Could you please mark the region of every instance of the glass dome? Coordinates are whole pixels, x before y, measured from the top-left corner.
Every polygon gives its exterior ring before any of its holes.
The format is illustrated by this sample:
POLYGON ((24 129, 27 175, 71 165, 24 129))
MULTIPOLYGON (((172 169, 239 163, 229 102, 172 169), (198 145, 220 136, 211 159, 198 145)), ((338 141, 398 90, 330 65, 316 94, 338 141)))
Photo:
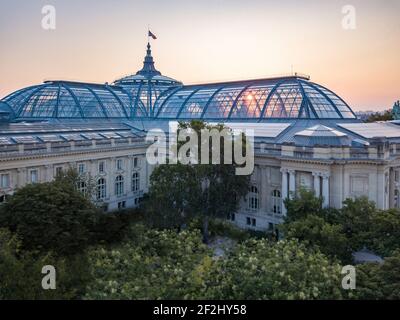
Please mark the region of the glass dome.
POLYGON ((39 85, 22 89, 1 100, 3 117, 9 117, 15 120, 66 118, 75 119, 105 118, 144 119, 180 119, 184 120, 199 119, 219 121, 260 121, 272 119, 357 119, 349 106, 336 94, 324 87, 309 81, 307 77, 296 76, 186 86, 174 79, 164 76, 155 68, 150 45, 148 44, 143 68, 135 74, 118 79, 111 85, 61 81, 49 81, 39 85))
POLYGON ((134 100, 130 93, 120 87, 105 85, 100 85, 58 81, 50 81, 41 85, 25 88, 14 93, 2 100, 2 101, 13 109, 15 118, 19 119, 62 118, 127 118, 134 117, 140 107, 134 100))
POLYGON ((172 94, 164 94, 156 102, 154 109, 157 118, 189 119, 222 120, 247 120, 288 119, 356 119, 355 115, 349 106, 338 96, 331 91, 320 85, 311 82, 305 77, 293 76, 289 77, 225 83, 189 86, 184 86, 175 90, 172 94))

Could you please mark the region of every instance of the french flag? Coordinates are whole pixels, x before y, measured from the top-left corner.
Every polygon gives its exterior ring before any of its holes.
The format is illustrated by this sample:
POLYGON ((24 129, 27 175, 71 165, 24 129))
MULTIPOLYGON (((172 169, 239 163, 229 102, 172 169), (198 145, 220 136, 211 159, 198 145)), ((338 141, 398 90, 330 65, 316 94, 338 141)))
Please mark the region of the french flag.
POLYGON ((148 32, 148 36, 155 40, 158 38, 149 30, 148 32))

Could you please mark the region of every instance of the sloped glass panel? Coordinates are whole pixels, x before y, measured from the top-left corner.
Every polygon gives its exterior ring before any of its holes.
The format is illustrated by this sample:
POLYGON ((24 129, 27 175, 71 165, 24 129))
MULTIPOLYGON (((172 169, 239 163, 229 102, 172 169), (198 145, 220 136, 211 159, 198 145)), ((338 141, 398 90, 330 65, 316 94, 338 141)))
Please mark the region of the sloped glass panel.
POLYGON ((212 100, 209 104, 203 118, 207 119, 224 119, 228 118, 230 112, 233 106, 235 101, 244 88, 244 85, 239 87, 229 87, 223 89, 214 96, 212 100))
POLYGON ((6 102, 11 106, 16 114, 17 114, 21 111, 21 113, 25 111, 23 110, 19 110, 24 107, 24 103, 27 98, 36 91, 43 86, 33 86, 35 87, 26 88, 15 92, 3 99, 6 102))
POLYGON ((54 113, 57 106, 58 86, 50 86, 43 88, 37 92, 28 99, 25 104, 24 109, 21 114, 22 117, 34 117, 38 118, 43 117, 52 117, 54 113))
POLYGON ((80 112, 79 106, 77 104, 74 98, 71 94, 66 88, 62 87, 61 86, 59 100, 59 104, 57 114, 56 116, 62 118, 81 118, 82 116, 80 112))
POLYGON ((318 117, 318 118, 335 119, 340 118, 340 116, 335 110, 331 103, 324 96, 324 95, 319 92, 318 91, 307 84, 304 84, 303 87, 308 98, 318 117))
POLYGON ((203 89, 198 91, 188 100, 183 109, 179 117, 179 118, 184 119, 196 119, 200 118, 203 112, 206 105, 215 92, 219 89, 217 88, 211 88, 209 89, 203 89))
POLYGON ((72 92, 73 92, 77 99, 82 109, 85 118, 95 118, 104 117, 104 113, 101 106, 94 95, 90 92, 90 90, 84 87, 71 87, 72 92))
POLYGON ((93 91, 97 96, 101 102, 103 106, 108 117, 113 118, 120 118, 127 117, 127 115, 126 111, 121 103, 115 97, 112 93, 105 89, 96 88, 92 88, 93 91))
POLYGON ((195 91, 193 90, 180 90, 174 94, 167 99, 162 107, 158 117, 163 118, 176 118, 179 112, 179 111, 185 102, 188 97, 195 91))
POLYGON ((356 118, 355 116, 345 102, 339 97, 329 90, 323 87, 316 84, 312 84, 318 88, 328 96, 335 105, 341 114, 344 118, 356 118))
POLYGON ((231 118, 245 119, 246 118, 258 118, 260 117, 266 100, 273 87, 272 85, 270 86, 254 86, 249 88, 243 92, 238 100, 236 105, 232 113, 231 118))

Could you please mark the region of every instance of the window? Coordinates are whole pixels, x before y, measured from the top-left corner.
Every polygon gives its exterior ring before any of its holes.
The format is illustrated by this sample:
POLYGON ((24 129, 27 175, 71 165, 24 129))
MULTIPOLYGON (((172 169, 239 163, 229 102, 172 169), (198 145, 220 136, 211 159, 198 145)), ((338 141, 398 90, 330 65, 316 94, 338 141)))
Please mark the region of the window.
POLYGON ((140 187, 140 176, 139 172, 134 172, 132 176, 132 191, 135 192, 139 191, 140 187))
POLYGON ((104 161, 100 161, 98 164, 98 172, 100 173, 104 173, 105 171, 105 163, 104 161))
POLYGON ((30 170, 30 183, 37 183, 38 181, 38 171, 36 170, 30 170))
POLYGON ((102 200, 106 198, 106 180, 104 178, 100 178, 97 182, 97 198, 98 200, 102 200))
POLYGON ((85 166, 86 165, 82 163, 78 165, 78 173, 81 174, 85 173, 86 169, 85 166))
POLYGON ((246 220, 246 224, 249 226, 256 227, 256 219, 254 218, 247 217, 246 220))
POLYGON ((79 182, 78 183, 78 191, 82 193, 84 195, 86 195, 87 191, 87 185, 85 181, 81 181, 79 182))
POLYGON ((271 231, 275 230, 274 229, 274 224, 273 223, 269 223, 269 225, 268 229, 271 231))
POLYGON ((139 160, 136 156, 133 160, 133 164, 134 168, 137 168, 139 165, 139 160))
POLYGON ((123 160, 121 159, 117 159, 116 164, 116 169, 119 170, 123 170, 123 160))
POLYGON ((56 175, 56 176, 60 176, 62 174, 63 168, 61 167, 56 167, 55 171, 56 175))
POLYGON ((227 220, 229 220, 233 222, 234 222, 236 217, 235 218, 235 213, 229 213, 227 216, 227 220))
POLYGON ((123 176, 120 175, 116 177, 115 183, 115 195, 119 197, 123 195, 124 191, 124 180, 123 176))
POLYGON ((259 210, 259 197, 258 188, 254 186, 252 186, 250 190, 250 192, 248 196, 248 208, 251 210, 255 211, 259 210))
POLYGON ((126 201, 121 201, 123 202, 118 202, 118 209, 120 210, 126 208, 126 201))
POLYGON ((280 214, 281 214, 281 192, 278 190, 273 190, 272 193, 272 209, 273 213, 280 214))
POLYGON ((7 200, 9 196, 7 195, 0 195, 0 204, 3 203, 7 202, 7 200))
POLYGON ((8 174, 1 174, 1 179, 0 184, 1 182, 1 188, 9 188, 10 186, 10 175, 8 174))

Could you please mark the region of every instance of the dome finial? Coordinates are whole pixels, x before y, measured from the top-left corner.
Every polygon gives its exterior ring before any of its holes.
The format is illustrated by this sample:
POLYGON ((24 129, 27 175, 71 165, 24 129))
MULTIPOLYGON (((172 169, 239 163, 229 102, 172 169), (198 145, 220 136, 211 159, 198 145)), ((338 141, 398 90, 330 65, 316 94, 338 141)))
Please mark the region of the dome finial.
POLYGON ((161 73, 157 70, 155 68, 154 64, 154 60, 152 56, 151 47, 150 42, 148 42, 146 56, 145 56, 143 68, 139 71, 136 73, 150 78, 153 77, 155 75, 161 75, 161 73))
POLYGON ((151 47, 150 42, 148 42, 147 47, 147 56, 151 56, 151 47))

